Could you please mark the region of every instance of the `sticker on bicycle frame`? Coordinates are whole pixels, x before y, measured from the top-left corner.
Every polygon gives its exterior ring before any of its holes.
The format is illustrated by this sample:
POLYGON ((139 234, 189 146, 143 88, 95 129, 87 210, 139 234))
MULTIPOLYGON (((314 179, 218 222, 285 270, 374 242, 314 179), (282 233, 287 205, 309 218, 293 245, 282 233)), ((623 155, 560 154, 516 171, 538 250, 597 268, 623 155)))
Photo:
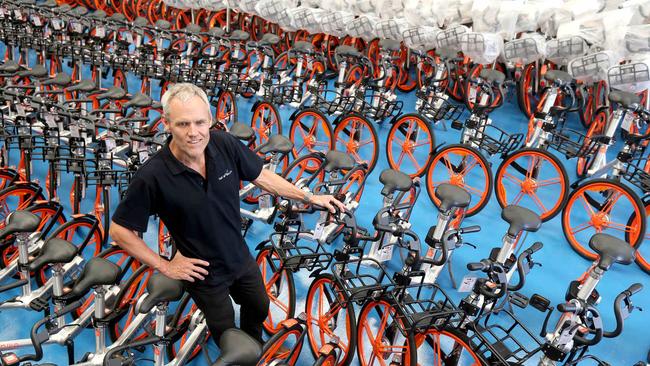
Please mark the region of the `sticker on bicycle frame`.
POLYGON ((16 111, 18 116, 21 117, 25 117, 26 115, 26 107, 21 104, 16 104, 16 111))
POLYGON ((124 34, 123 32, 124 40, 129 43, 134 43, 133 36, 130 32, 125 32, 124 34))
POLYGON ((30 17, 33 24, 37 27, 38 27, 42 26, 42 22, 39 16, 35 15, 34 15, 30 17))
POLYGON ((55 115, 51 113, 44 113, 44 119, 47 126, 47 127, 55 129, 57 128, 57 124, 56 122, 55 115))
POLYGON ((80 136, 80 130, 79 126, 75 125, 70 125, 69 127, 71 135, 71 137, 79 138, 80 136))
POLYGON ((623 122, 622 120, 621 128, 626 131, 630 133, 630 129, 634 121, 634 114, 628 112, 625 116, 623 122))
POLYGON ((458 289, 458 292, 461 293, 471 292, 473 289, 478 277, 470 274, 467 274, 463 279, 458 289))
POLYGON ((101 26, 97 26, 95 29, 95 37, 102 38, 103 38, 106 36, 106 32, 105 27, 101 26))
POLYGON ((51 19, 51 23, 52 27, 56 30, 61 30, 64 26, 64 22, 60 19, 51 19))
POLYGON ((147 150, 146 149, 144 150, 140 150, 138 153, 138 157, 140 161, 140 163, 144 163, 149 157, 149 154, 147 150))
POLYGON ((317 239, 321 237, 323 233, 325 225, 322 223, 318 223, 315 228, 314 230, 314 234, 313 235, 315 239, 317 239))
POLYGON ((74 22, 70 24, 70 26, 73 32, 78 33, 82 33, 83 31, 83 26, 82 24, 77 22, 74 22))
POLYGON ((109 137, 105 139, 105 143, 107 152, 111 152, 116 148, 116 144, 114 139, 109 137))
POLYGON ((471 103, 475 103, 476 102, 476 98, 477 94, 476 88, 474 88, 470 86, 469 95, 469 99, 471 103))

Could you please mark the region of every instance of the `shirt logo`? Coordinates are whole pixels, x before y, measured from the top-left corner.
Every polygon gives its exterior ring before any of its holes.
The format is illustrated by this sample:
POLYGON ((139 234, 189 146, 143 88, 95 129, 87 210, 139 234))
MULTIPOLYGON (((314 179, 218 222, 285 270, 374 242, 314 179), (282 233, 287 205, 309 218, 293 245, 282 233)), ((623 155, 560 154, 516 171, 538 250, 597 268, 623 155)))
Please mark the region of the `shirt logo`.
POLYGON ((227 177, 227 176, 231 175, 232 171, 231 170, 227 170, 225 173, 218 177, 219 182, 220 181, 227 177))

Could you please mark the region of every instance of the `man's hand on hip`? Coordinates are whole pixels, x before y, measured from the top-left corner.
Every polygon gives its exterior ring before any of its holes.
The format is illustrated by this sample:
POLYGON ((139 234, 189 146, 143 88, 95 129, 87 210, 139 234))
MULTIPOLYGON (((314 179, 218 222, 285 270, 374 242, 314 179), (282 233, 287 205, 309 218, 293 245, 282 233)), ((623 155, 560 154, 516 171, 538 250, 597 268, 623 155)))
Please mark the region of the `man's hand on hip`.
POLYGON ((195 282, 195 279, 204 280, 206 275, 209 273, 207 269, 203 268, 209 266, 209 262, 200 259, 184 257, 178 250, 172 260, 168 261, 162 259, 162 263, 159 269, 161 273, 170 278, 180 280, 185 280, 191 282, 195 282))

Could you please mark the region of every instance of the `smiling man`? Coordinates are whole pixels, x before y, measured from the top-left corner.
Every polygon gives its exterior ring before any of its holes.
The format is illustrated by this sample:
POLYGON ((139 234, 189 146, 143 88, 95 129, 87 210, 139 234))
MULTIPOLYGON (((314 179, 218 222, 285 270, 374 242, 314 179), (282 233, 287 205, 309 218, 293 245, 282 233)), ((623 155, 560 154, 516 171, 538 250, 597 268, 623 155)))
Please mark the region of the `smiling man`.
POLYGON ((132 256, 169 277, 185 281, 187 291, 204 314, 209 328, 217 345, 223 331, 234 326, 234 312, 230 297, 240 305, 240 328, 258 340, 262 340, 262 324, 268 313, 269 301, 259 269, 251 255, 240 231, 239 180, 251 181, 260 188, 273 194, 325 207, 333 211, 335 205, 344 210, 344 205, 332 196, 307 194, 271 171, 263 168, 263 160, 227 132, 211 130, 212 120, 207 96, 204 91, 192 84, 174 84, 162 97, 164 126, 171 136, 167 144, 138 170, 131 183, 126 194, 112 218, 110 236, 132 256), (177 250, 172 260, 166 260, 150 249, 136 232, 146 232, 149 216, 156 214, 162 219, 174 240, 177 250))

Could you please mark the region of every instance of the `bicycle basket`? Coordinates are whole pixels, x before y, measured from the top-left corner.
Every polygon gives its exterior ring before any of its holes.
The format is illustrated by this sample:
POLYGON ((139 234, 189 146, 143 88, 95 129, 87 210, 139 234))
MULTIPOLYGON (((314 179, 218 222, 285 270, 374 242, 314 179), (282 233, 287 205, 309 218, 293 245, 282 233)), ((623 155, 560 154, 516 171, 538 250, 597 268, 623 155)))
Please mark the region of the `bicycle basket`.
POLYGON ((322 16, 319 21, 320 22, 320 26, 325 33, 333 35, 338 37, 342 37, 346 35, 346 29, 348 24, 354 19, 354 15, 350 13, 338 11, 334 11, 336 12, 327 13, 322 16))
POLYGON ((434 122, 442 120, 457 120, 464 111, 463 105, 457 105, 451 102, 446 98, 438 95, 428 96, 426 92, 417 90, 416 93, 416 97, 422 101, 419 111, 425 117, 434 122))
POLYGON ((367 89, 365 93, 362 110, 362 114, 371 120, 380 121, 400 114, 403 106, 403 102, 392 98, 395 95, 388 96, 384 93, 371 89, 367 89))
POLYGON ((503 47, 503 39, 498 34, 492 33, 483 33, 469 32, 461 35, 459 39, 460 43, 460 47, 463 53, 471 58, 474 63, 481 64, 492 64, 500 54, 503 47))
POLYGON ((576 79, 586 83, 590 83, 606 79, 607 71, 616 61, 612 52, 607 51, 603 51, 572 59, 568 64, 568 72, 576 79))
POLYGON ((493 125, 485 125, 482 133, 478 132, 476 135, 471 137, 471 140, 477 143, 478 147, 490 155, 500 154, 507 155, 519 148, 523 139, 523 134, 519 133, 510 135, 503 130, 493 125))
POLYGON ((447 49, 460 50, 460 39, 461 35, 469 32, 469 28, 465 26, 460 25, 456 25, 439 32, 436 36, 437 47, 447 49))
POLYGON ((598 145, 596 141, 586 137, 584 134, 576 130, 566 128, 559 130, 551 130, 551 138, 548 142, 550 148, 552 148, 565 155, 569 159, 579 157, 583 158, 593 155, 598 150, 598 145))
POLYGON ((568 61, 577 57, 584 55, 588 52, 588 46, 586 42, 582 37, 576 36, 567 37, 549 40, 546 45, 546 58, 556 64, 561 65, 566 65, 568 61))
POLYGON ((333 90, 325 90, 320 93, 314 93, 315 99, 313 106, 318 109, 327 114, 342 114, 351 110, 355 103, 356 99, 352 96, 344 96, 333 90))
POLYGON ((255 15, 258 15, 256 8, 256 6, 259 2, 259 0, 239 0, 238 4, 239 10, 240 8, 243 12, 255 15))
POLYGON ((300 224, 297 229, 293 229, 289 225, 285 231, 272 233, 270 236, 270 240, 273 249, 285 269, 295 272, 301 269, 306 269, 311 271, 328 268, 333 258, 321 244, 317 243, 313 246, 305 245, 301 243, 306 241, 299 238, 300 234, 304 233, 299 230, 300 224))
POLYGON ((408 25, 404 19, 390 19, 386 20, 380 21, 375 24, 375 32, 376 36, 383 39, 402 40, 402 35, 403 31, 408 25))
POLYGON ((326 12, 322 9, 302 8, 297 8, 291 10, 290 15, 292 23, 295 29, 303 29, 308 31, 311 33, 319 33, 323 31, 320 25, 320 18, 326 12))
POLYGON ((414 271, 407 273, 396 273, 393 278, 396 285, 391 293, 391 295, 398 309, 396 316, 403 324, 406 331, 424 332, 431 328, 440 329, 447 328, 452 324, 458 323, 461 318, 462 312, 442 289, 434 284, 424 283, 424 271, 414 271))
POLYGON ((377 298, 386 293, 393 284, 390 280, 390 276, 381 264, 375 260, 370 258, 363 258, 363 248, 350 248, 345 252, 336 250, 334 254, 335 261, 332 266, 332 273, 341 290, 341 296, 336 296, 346 300, 346 302, 354 302, 361 304, 371 298, 377 298))
POLYGON ((363 38, 364 40, 369 41, 375 38, 375 25, 378 20, 379 19, 372 16, 362 15, 357 18, 349 22, 346 27, 346 30, 349 35, 353 37, 363 38))
POLYGON ((436 37, 437 33, 437 29, 433 27, 420 26, 422 27, 412 28, 408 29, 402 32, 402 38, 406 46, 412 49, 423 50, 427 50, 435 48, 436 37))
POLYGON ((638 187, 644 192, 650 192, 650 162, 647 160, 650 158, 636 158, 638 159, 633 159, 628 162, 624 171, 623 172, 623 177, 631 183, 638 187))
POLYGON ((650 83, 650 70, 647 64, 643 62, 634 63, 612 66, 607 72, 607 79, 610 87, 631 92, 640 92, 647 89, 650 83))
POLYGON ((541 350, 542 345, 528 328, 523 324, 508 310, 502 310, 497 314, 493 313, 489 313, 485 316, 473 322, 468 323, 468 336, 470 345, 477 354, 481 355, 483 359, 490 361, 489 365, 497 365, 501 366, 514 365, 522 365, 535 354, 541 350))
POLYGON ((505 59, 509 62, 516 64, 521 64, 525 65, 541 59, 544 57, 545 42, 544 38, 532 36, 531 37, 521 38, 510 41, 505 44, 503 52, 505 59))

